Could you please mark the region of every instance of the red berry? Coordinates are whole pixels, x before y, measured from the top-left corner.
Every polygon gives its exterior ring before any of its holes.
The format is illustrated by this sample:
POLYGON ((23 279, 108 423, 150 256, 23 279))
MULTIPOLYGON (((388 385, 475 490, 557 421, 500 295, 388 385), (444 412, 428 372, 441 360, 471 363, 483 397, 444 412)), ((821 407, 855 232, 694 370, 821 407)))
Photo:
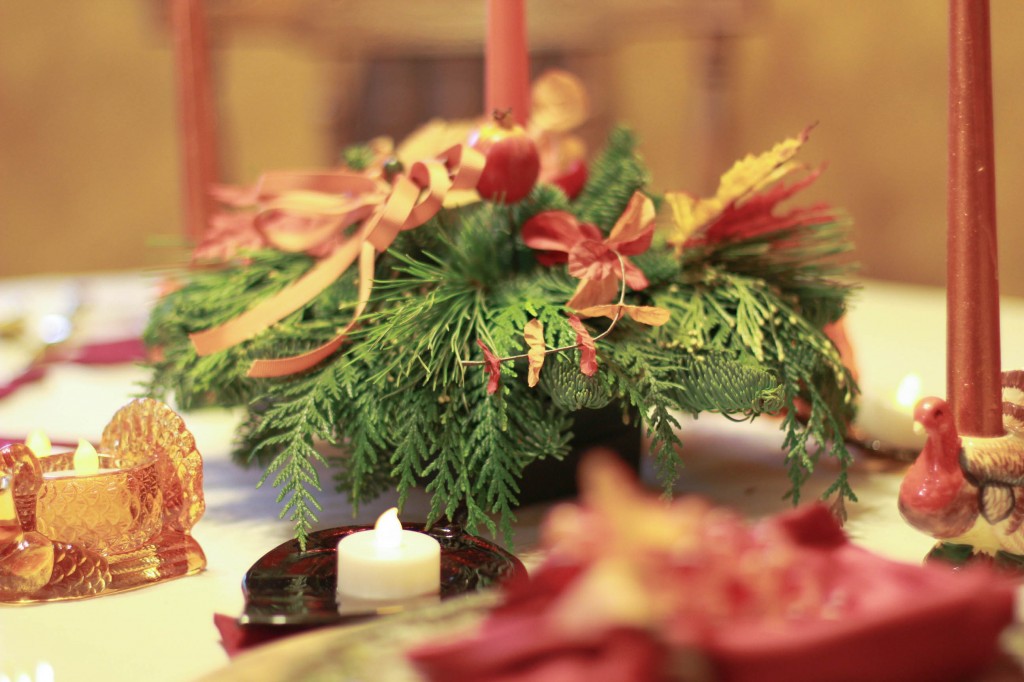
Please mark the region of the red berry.
POLYGON ((521 126, 514 124, 507 112, 496 112, 493 120, 483 125, 470 140, 471 146, 485 155, 486 163, 476 188, 482 198, 509 203, 518 202, 527 196, 536 183, 541 168, 537 146, 521 126))
POLYGON ((588 178, 588 169, 586 163, 581 159, 576 159, 565 170, 562 174, 550 181, 562 189, 569 199, 575 199, 580 193, 584 187, 588 178))

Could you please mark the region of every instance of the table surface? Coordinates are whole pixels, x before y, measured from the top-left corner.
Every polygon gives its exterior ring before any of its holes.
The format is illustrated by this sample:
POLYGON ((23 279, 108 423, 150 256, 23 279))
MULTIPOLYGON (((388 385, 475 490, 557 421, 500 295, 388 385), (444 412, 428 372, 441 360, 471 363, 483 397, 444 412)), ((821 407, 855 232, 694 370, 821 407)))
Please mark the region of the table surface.
MULTIPOLYGON (((0 608, 0 682, 30 680, 40 663, 50 664, 56 681, 135 680, 181 682, 207 675, 229 664, 213 622, 213 613, 240 614, 243 605, 240 582, 246 569, 267 551, 290 537, 290 524, 277 518, 276 490, 255 487, 261 472, 240 468, 228 458, 233 432, 242 414, 238 410, 206 409, 183 414, 204 458, 207 512, 193 532, 208 557, 208 568, 200 574, 125 593, 74 602, 0 608)), ((926 393, 943 394, 945 300, 942 290, 868 281, 857 295, 848 320, 848 333, 855 347, 865 393, 884 392, 911 370, 922 375, 926 393)), ((785 509, 781 496, 787 487, 778 421, 764 418, 742 425, 704 414, 699 420, 684 420, 681 432, 684 470, 676 490, 705 496, 755 517, 785 509)), ((63 364, 54 366, 42 381, 26 386, 0 402, 0 436, 18 437, 35 428, 43 428, 54 440, 96 439, 117 408, 139 394, 146 370, 131 365, 95 366, 63 364)), ((0 321, 22 317, 30 329, 48 312, 62 313, 77 305, 76 338, 95 341, 139 334, 156 289, 155 280, 134 272, 99 275, 0 280, 0 321)), ((856 543, 893 559, 917 563, 933 542, 901 521, 894 502, 904 465, 860 454, 851 479, 861 502, 851 506, 847 530, 856 543)), ((1003 367, 1024 367, 1024 318, 1024 299, 1003 299, 1003 367)), ((391 495, 365 506, 355 516, 341 495, 326 496, 320 527, 368 523, 395 501, 391 495)), ((516 526, 516 550, 530 562, 544 506, 520 509, 516 526)), ((32 344, 0 340, 0 384, 29 360, 32 344)), ((812 500, 831 481, 835 466, 824 460, 804 492, 812 500)), ((406 505, 405 520, 419 520, 427 506, 424 497, 415 497, 406 505)), ((653 483, 653 474, 645 465, 642 476, 653 483)))

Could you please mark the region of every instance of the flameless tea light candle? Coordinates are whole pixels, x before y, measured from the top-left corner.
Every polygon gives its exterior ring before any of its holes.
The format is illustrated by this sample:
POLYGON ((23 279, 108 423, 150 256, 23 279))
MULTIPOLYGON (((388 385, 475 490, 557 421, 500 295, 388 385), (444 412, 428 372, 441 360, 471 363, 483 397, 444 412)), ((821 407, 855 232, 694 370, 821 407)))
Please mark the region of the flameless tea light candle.
POLYGON ((39 459, 43 474, 36 505, 36 528, 47 537, 55 538, 106 554, 127 552, 135 549, 159 533, 162 523, 163 495, 160 489, 156 457, 126 466, 111 455, 97 452, 92 444, 82 438, 74 451, 54 452, 49 438, 41 432, 32 432, 25 443, 39 459))
POLYGON ((100 455, 89 441, 80 438, 75 451, 54 451, 52 443, 48 436, 42 430, 33 430, 25 439, 25 444, 40 461, 41 466, 47 477, 54 478, 76 476, 88 476, 96 474, 109 473, 119 469, 114 463, 113 458, 108 455, 100 455), (101 460, 110 466, 100 467, 101 460))
POLYGON ((337 547, 337 591, 339 595, 372 600, 403 599, 440 592, 441 548, 437 540, 423 533, 403 529, 399 521, 396 508, 390 508, 379 517, 373 530, 357 532, 342 538, 337 547))

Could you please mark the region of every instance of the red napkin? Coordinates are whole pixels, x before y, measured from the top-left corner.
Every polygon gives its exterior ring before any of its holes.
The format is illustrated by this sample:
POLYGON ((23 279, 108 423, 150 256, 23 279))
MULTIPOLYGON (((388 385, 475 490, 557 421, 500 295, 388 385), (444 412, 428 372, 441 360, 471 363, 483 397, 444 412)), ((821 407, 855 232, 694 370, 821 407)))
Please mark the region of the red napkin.
POLYGON ((129 338, 110 341, 87 344, 73 349, 69 352, 68 357, 60 358, 64 361, 80 364, 116 364, 136 362, 144 360, 147 356, 146 347, 141 338, 129 338))
POLYGON ((41 380, 45 375, 49 365, 60 362, 67 362, 90 365, 99 365, 129 363, 141 361, 147 357, 145 345, 140 338, 131 338, 83 345, 62 353, 58 353, 30 366, 24 371, 0 387, 0 399, 4 398, 28 384, 41 380))
POLYGON ((46 368, 42 365, 33 365, 3 385, 0 385, 0 399, 4 398, 20 389, 23 386, 40 380, 46 375, 46 368))
MULTIPOLYGON (((545 564, 531 578, 531 584, 508 589, 506 603, 492 612, 479 631, 462 639, 433 641, 412 649, 408 657, 433 682, 567 682, 660 680, 667 664, 678 672, 683 660, 699 661, 719 679, 735 682, 932 682, 960 680, 991 665, 997 653, 999 633, 1013 621, 1014 583, 979 565, 956 573, 937 565, 913 566, 883 559, 849 543, 824 506, 815 506, 780 517, 774 522, 790 536, 793 561, 820 569, 837 600, 820 615, 781 620, 743 613, 729 617, 696 611, 665 629, 632 629, 620 623, 585 633, 566 633, 551 614, 590 568, 586 565, 545 564), (679 651, 700 653, 681 660, 679 651)), ((744 585, 728 583, 732 597, 744 600, 744 585)))
POLYGON ((318 626, 279 626, 239 625, 236 618, 223 614, 215 613, 213 618, 214 623, 221 635, 221 644, 231 659, 251 648, 315 629, 318 626))

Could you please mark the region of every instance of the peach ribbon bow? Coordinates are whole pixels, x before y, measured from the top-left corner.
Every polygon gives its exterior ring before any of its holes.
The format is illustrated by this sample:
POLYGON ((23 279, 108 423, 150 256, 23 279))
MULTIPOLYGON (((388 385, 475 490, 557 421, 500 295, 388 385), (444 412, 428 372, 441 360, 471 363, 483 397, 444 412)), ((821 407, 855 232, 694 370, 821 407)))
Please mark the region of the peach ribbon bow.
MULTIPOLYGON (((445 197, 450 191, 474 188, 484 165, 484 155, 464 145, 455 145, 435 159, 413 163, 408 172, 395 175, 390 187, 357 174, 330 174, 329 193, 321 192, 322 206, 310 209, 308 189, 301 210, 286 194, 264 206, 264 211, 279 211, 304 223, 304 229, 275 229, 272 221, 262 229, 268 241, 277 248, 291 252, 312 251, 327 240, 338 239, 340 231, 363 220, 351 237, 343 238, 305 274, 284 289, 224 324, 189 335, 197 354, 203 356, 227 349, 253 337, 309 303, 358 260, 359 264, 358 300, 351 319, 330 341, 303 354, 283 358, 254 360, 247 374, 251 377, 277 377, 298 373, 314 366, 335 352, 341 345, 367 306, 372 289, 376 255, 387 249, 401 231, 415 228, 426 222, 441 209, 445 197)), ((275 182, 287 187, 291 181, 308 188, 308 184, 281 175, 275 182)), ((287 220, 277 226, 288 227, 287 220)))

